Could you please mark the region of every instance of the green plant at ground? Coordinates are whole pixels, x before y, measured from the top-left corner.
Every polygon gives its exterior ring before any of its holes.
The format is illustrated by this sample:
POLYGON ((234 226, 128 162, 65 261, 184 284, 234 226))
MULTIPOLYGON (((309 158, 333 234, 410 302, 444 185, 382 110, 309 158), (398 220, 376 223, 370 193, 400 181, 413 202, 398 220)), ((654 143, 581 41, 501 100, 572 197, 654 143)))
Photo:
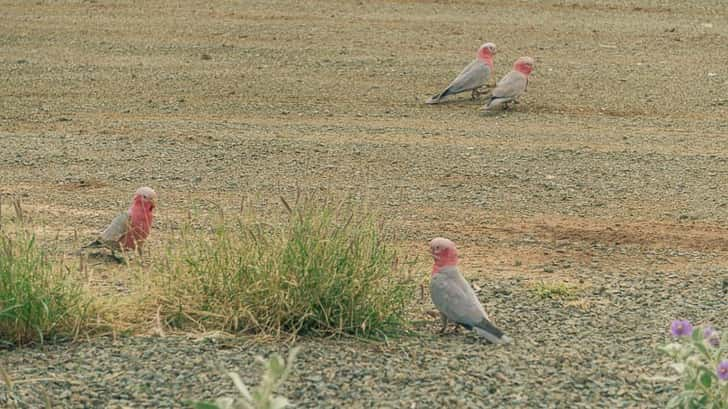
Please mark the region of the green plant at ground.
POLYGON ((292 348, 286 361, 278 354, 272 354, 267 361, 260 357, 255 358, 264 366, 263 376, 259 385, 250 392, 237 373, 231 371, 227 374, 232 380, 240 396, 235 398, 231 397, 218 398, 213 402, 187 402, 197 409, 282 409, 289 405, 289 401, 284 397, 274 395, 281 384, 285 382, 292 369, 295 358, 298 352, 298 348, 292 348))
POLYGON ((667 407, 690 409, 695 408, 718 409, 728 409, 728 349, 725 345, 721 346, 720 334, 710 326, 693 328, 689 321, 677 320, 671 324, 671 333, 677 340, 664 346, 659 349, 672 358, 672 367, 678 374, 677 378, 667 380, 682 382, 682 390, 668 402, 667 407))
POLYGON ((534 284, 530 289, 532 293, 540 298, 547 299, 570 299, 575 297, 577 289, 562 282, 553 282, 549 283, 542 281, 534 284))
POLYGON ((159 263, 153 279, 167 325, 181 327, 192 325, 201 330, 219 330, 260 332, 277 335, 282 333, 351 334, 359 336, 383 336, 400 331, 408 301, 412 299, 414 285, 409 277, 403 273, 395 251, 389 246, 381 224, 371 215, 346 205, 329 203, 314 206, 311 201, 293 208, 284 203, 289 212, 286 221, 278 225, 257 222, 254 216, 215 223, 211 233, 187 226, 168 251, 166 259, 159 263))
POLYGON ((0 232, 0 342, 13 345, 35 342, 42 343, 50 338, 73 335, 85 321, 88 316, 89 304, 82 289, 62 267, 54 267, 43 250, 38 246, 34 236, 25 230, 12 233, 0 232))

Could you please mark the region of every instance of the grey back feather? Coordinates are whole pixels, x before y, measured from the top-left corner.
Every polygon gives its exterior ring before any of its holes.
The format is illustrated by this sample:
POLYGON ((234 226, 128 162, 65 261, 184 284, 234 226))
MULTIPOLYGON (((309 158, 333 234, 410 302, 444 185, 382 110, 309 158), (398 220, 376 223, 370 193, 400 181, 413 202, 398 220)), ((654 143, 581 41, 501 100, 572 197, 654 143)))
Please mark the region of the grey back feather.
POLYGON ((516 71, 511 71, 499 81, 492 93, 492 96, 496 98, 507 98, 514 99, 521 95, 526 90, 527 80, 526 76, 516 71))
POLYGON ((131 219, 127 211, 116 216, 109 225, 100 235, 98 240, 107 245, 112 245, 110 246, 118 245, 118 242, 126 235, 130 228, 131 219))
POLYGON ((471 326, 475 326, 480 323, 483 319, 488 319, 487 315, 485 311, 472 288, 459 272, 455 266, 442 268, 432 279, 430 287, 432 300, 437 308, 448 320, 459 323, 471 326))
POLYGON ((475 59, 463 69, 457 77, 449 84, 447 88, 440 93, 429 98, 426 102, 431 104, 439 102, 448 96, 459 93, 476 89, 486 85, 490 78, 491 72, 490 67, 485 63, 479 59, 475 59))
POLYGON ((478 59, 476 59, 463 69, 463 70, 448 87, 449 93, 453 94, 471 90, 484 86, 488 81, 490 77, 490 67, 485 63, 478 59))

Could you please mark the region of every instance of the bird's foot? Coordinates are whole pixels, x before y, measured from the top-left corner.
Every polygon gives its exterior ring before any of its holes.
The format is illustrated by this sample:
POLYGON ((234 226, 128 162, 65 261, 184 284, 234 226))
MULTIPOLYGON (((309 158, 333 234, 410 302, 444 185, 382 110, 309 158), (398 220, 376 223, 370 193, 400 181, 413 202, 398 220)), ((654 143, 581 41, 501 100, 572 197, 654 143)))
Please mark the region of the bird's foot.
POLYGON ((476 100, 474 99, 478 99, 481 96, 487 93, 487 91, 485 90, 480 90, 483 88, 476 88, 478 89, 473 89, 471 92, 471 99, 476 100))
POLYGON ((446 331, 449 321, 442 313, 440 313, 440 317, 442 326, 440 330, 440 334, 444 334, 446 331))

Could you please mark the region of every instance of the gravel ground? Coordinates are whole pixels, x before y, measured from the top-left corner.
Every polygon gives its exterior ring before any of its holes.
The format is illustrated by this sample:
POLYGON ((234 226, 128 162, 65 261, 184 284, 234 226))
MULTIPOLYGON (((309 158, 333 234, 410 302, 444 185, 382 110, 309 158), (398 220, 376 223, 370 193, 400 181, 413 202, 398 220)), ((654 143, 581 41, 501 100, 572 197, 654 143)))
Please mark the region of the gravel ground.
MULTIPOLYGON (((482 283, 481 297, 499 322, 517 341, 503 348, 485 344, 464 332, 436 335, 437 323, 423 318, 417 328, 418 335, 390 340, 386 345, 349 341, 302 339, 298 344, 303 348, 291 379, 282 391, 299 407, 365 407, 420 408, 443 407, 476 408, 511 407, 557 408, 570 407, 657 407, 665 404, 676 386, 648 381, 643 377, 669 374, 667 363, 654 349, 666 341, 669 323, 673 317, 699 317, 721 328, 728 328, 725 301, 728 291, 717 279, 726 272, 708 271, 636 275, 619 271, 594 269, 575 274, 573 300, 542 298, 529 289, 524 276, 482 283)), ((274 351, 285 352, 285 347, 243 338, 192 338, 173 336, 94 340, 72 345, 57 345, 2 353, 14 379, 27 381, 16 386, 15 397, 29 407, 39 406, 45 393, 60 407, 181 407, 184 399, 213 397, 232 393, 232 384, 216 370, 216 363, 241 373, 248 384, 256 384, 259 368, 252 357, 274 351)), ((3 390, 0 401, 8 398, 3 390)))
MULTIPOLYGON (((305 339, 295 375, 284 392, 300 407, 656 407, 666 402, 674 385, 652 384, 641 377, 669 371, 653 348, 665 340, 669 321, 679 316, 728 330, 728 121, 728 12, 723 1, 680 2, 672 0, 499 2, 297 2, 285 1, 187 2, 172 7, 166 2, 5 2, 0 9, 0 190, 4 222, 10 213, 8 197, 20 198, 42 241, 63 258, 91 237, 123 207, 136 187, 150 184, 160 195, 160 206, 148 252, 157 255, 190 209, 235 211, 245 196, 265 215, 280 212, 278 196, 292 197, 296 191, 353 196, 386 215, 403 251, 426 260, 426 242, 434 236, 447 236, 460 245, 464 272, 484 289, 479 295, 499 324, 517 340, 508 347, 487 346, 462 333, 439 336, 427 302, 413 306, 417 335, 378 345, 347 340, 305 339), (464 99, 434 107, 420 103, 451 80, 485 39, 497 43, 496 76, 501 77, 520 54, 536 57, 536 68, 523 101, 513 112, 484 116, 476 111, 482 102, 464 99), (541 299, 530 290, 541 280, 572 285, 576 294, 568 300, 541 299)), ((0 360, 17 383, 14 395, 28 407, 38 407, 44 390, 59 407, 180 407, 182 398, 213 397, 232 388, 209 364, 218 362, 252 382, 258 371, 252 358, 286 346, 249 338, 195 340, 181 335, 162 338, 93 339, 82 343, 0 351, 0 360)), ((99 288, 127 279, 122 267, 98 263, 92 266, 99 288)), ((7 403, 7 391, 0 388, 0 402, 7 403)))

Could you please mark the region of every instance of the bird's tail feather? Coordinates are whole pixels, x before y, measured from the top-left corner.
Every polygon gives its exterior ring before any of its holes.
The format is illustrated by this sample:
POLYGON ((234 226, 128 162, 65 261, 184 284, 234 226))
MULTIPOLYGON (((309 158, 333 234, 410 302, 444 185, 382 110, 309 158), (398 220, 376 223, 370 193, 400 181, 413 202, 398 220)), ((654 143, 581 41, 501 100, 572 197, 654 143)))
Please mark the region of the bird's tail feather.
POLYGON ((442 101, 445 97, 449 95, 449 88, 438 94, 434 95, 424 102, 427 104, 436 104, 442 101))
POLYGON ((489 100, 488 100, 483 108, 484 111, 488 111, 492 109, 505 103, 508 103, 512 101, 512 98, 508 97, 502 97, 490 96, 489 100))
POLYGON ((491 105, 496 98, 496 97, 492 96, 489 96, 482 109, 485 111, 489 111, 492 107, 491 105))
POLYGON ((82 249, 87 248, 94 248, 103 247, 103 243, 99 240, 97 239, 83 246, 82 245, 82 249))
POLYGON ((483 319, 480 323, 473 327, 474 331, 480 336, 484 338, 490 342, 494 344, 503 344, 511 342, 510 337, 506 336, 503 332, 493 325, 489 320, 483 319))

